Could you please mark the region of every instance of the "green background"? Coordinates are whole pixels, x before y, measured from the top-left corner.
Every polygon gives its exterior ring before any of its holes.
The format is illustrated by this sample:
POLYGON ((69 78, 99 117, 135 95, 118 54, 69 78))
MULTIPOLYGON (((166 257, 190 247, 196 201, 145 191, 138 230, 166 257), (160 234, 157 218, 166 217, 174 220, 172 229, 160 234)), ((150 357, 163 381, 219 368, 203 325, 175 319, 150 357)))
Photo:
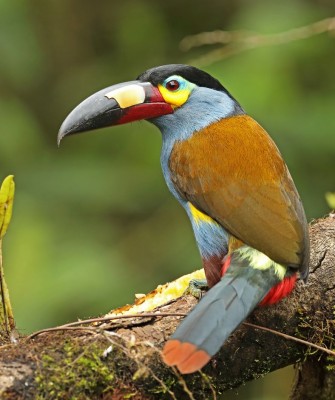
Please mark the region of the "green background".
MULTIPOLYGON (((252 31, 267 34, 298 27, 335 14, 335 3, 331 0, 308 1, 286 0, 278 1, 257 0, 202 1, 186 0, 152 1, 20 0, 0 0, 0 166, 1 178, 14 173, 17 186, 13 220, 4 244, 4 263, 18 328, 24 333, 81 318, 103 314, 117 306, 133 302, 134 293, 142 293, 201 266, 190 225, 184 212, 168 192, 161 173, 159 160, 161 137, 155 127, 145 122, 136 123, 69 138, 58 149, 56 145, 57 130, 68 112, 84 98, 97 90, 112 84, 133 79, 147 68, 168 63, 187 63, 215 47, 197 49, 186 53, 179 50, 179 42, 186 35, 219 29, 252 31)), ((333 32, 279 46, 263 47, 240 53, 202 68, 221 80, 247 111, 267 129, 280 148, 302 197, 309 220, 322 216, 329 211, 324 195, 328 191, 335 191, 335 113, 335 42, 333 32)), ((263 394, 259 384, 253 398, 249 389, 248 399, 285 399, 280 391, 276 394, 271 383, 271 395, 263 394)), ((287 381, 288 388, 291 378, 286 374, 274 380, 287 381)))

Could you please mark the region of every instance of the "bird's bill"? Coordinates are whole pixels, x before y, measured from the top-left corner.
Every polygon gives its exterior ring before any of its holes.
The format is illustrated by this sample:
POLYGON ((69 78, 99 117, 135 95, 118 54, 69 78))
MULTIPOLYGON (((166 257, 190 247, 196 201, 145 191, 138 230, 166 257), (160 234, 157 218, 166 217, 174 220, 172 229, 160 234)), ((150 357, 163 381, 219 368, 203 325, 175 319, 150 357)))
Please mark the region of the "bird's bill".
POLYGON ((108 126, 117 125, 144 119, 149 119, 172 113, 173 109, 171 105, 166 103, 157 87, 148 82, 132 81, 111 86, 95 93, 80 103, 67 117, 62 124, 58 134, 58 145, 65 136, 72 134, 100 128, 108 126))

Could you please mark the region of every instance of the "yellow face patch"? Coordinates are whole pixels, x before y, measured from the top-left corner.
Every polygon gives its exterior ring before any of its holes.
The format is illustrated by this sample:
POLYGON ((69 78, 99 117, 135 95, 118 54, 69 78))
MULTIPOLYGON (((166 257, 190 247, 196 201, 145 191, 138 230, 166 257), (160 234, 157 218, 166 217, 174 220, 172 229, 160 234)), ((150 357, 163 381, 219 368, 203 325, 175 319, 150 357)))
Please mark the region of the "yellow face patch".
POLYGON ((165 101, 173 107, 179 107, 183 105, 188 99, 192 91, 195 86, 194 84, 179 76, 171 76, 165 80, 163 84, 159 84, 158 88, 161 94, 165 101))

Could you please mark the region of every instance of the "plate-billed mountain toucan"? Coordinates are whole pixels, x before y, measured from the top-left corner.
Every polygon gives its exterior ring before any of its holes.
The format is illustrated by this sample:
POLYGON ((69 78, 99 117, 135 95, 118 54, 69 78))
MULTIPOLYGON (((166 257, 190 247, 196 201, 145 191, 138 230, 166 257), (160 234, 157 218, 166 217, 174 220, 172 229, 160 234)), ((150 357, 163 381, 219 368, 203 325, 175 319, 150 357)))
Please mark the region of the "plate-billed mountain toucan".
POLYGON ((182 373, 190 373, 202 368, 219 349, 227 338, 258 304, 270 304, 278 301, 292 291, 298 275, 303 280, 307 280, 309 260, 309 245, 308 228, 302 203, 287 167, 277 147, 265 130, 247 114, 220 82, 205 72, 188 65, 166 65, 147 70, 134 81, 118 84, 99 91, 82 102, 70 113, 61 126, 58 137, 59 142, 66 136, 75 133, 145 119, 157 126, 161 131, 163 140, 161 158, 161 165, 168 188, 183 207, 190 218, 210 289, 180 325, 163 349, 163 359, 169 365, 176 365, 182 373))

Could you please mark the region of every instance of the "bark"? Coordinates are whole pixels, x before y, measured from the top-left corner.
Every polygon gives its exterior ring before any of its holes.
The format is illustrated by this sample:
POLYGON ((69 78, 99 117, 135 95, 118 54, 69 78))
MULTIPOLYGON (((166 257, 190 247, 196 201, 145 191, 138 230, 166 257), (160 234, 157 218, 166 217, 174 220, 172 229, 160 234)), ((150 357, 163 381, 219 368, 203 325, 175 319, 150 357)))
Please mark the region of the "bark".
MULTIPOLYGON (((0 399, 149 399, 180 398, 209 399, 224 391, 288 365, 299 363, 297 381, 291 396, 292 400, 335 399, 335 358, 326 354, 298 343, 264 331, 242 324, 228 340, 219 353, 202 372, 181 377, 176 371, 165 367, 160 360, 159 351, 165 341, 175 329, 182 317, 161 317, 153 318, 125 320, 99 328, 83 328, 73 331, 45 333, 31 340, 23 338, 15 345, 6 345, 1 348, 0 361, 0 399)), ((248 322, 269 328, 304 339, 330 349, 335 349, 335 214, 330 214, 327 218, 316 221, 310 225, 311 247, 311 273, 307 284, 299 283, 291 296, 274 306, 258 309, 248 318, 248 322)), ((160 308, 161 312, 188 312, 197 300, 189 296, 185 296, 172 303, 160 308)))

